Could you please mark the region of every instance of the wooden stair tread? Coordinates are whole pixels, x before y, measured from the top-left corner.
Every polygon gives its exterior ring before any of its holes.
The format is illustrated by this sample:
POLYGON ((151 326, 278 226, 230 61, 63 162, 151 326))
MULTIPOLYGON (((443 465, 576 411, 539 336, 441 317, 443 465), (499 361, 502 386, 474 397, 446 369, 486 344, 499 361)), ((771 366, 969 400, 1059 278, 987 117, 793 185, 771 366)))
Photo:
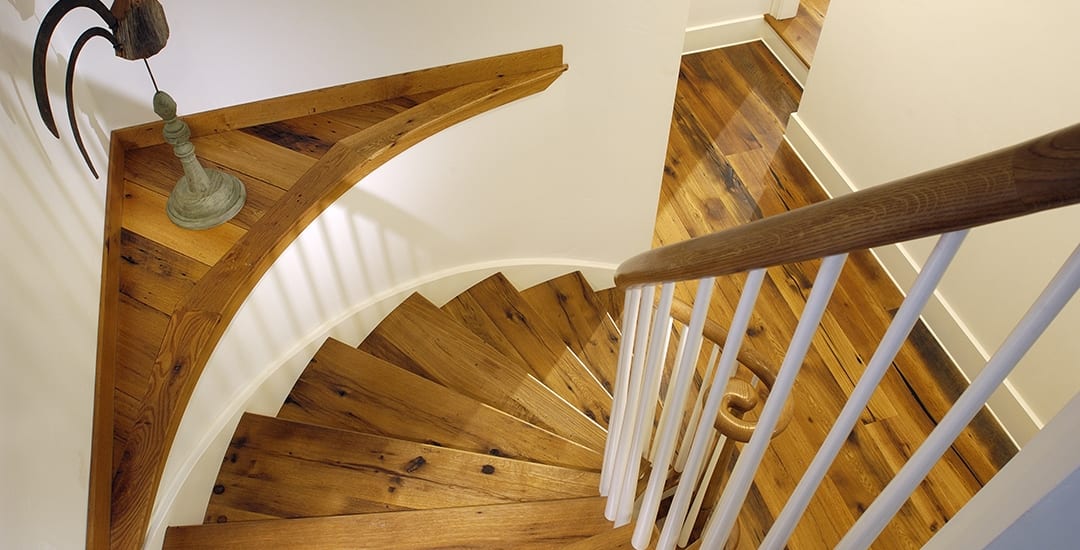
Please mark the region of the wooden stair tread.
POLYGON ((490 345, 509 357, 519 359, 530 368, 531 373, 547 386, 600 425, 607 427, 610 415, 611 396, 577 357, 501 273, 497 273, 480 282, 443 306, 444 310, 490 345))
MULTIPOLYGON (((209 548, 246 550, 255 547, 320 549, 335 548, 389 548, 418 550, 443 548, 522 549, 548 549, 576 543, 610 527, 603 514, 603 498, 593 497, 550 501, 342 516, 169 527, 163 548, 176 550, 209 548)), ((574 548, 600 548, 593 545, 574 548)))
POLYGON ((456 449, 560 466, 598 471, 603 457, 598 453, 375 357, 338 341, 328 338, 299 378, 277 417, 284 419, 450 447, 456 449))
POLYGON ((540 284, 521 292, 523 297, 548 323, 562 339, 567 346, 581 359, 608 392, 613 391, 619 348, 619 329, 607 314, 588 283, 580 272, 573 272, 540 284))
MULTIPOLYGON (((621 527, 613 528, 609 525, 593 536, 564 546, 562 550, 633 550, 632 539, 633 533, 636 523, 632 522, 621 527)), ((646 548, 654 550, 658 532, 654 528, 653 540, 646 548)))
POLYGON ((527 368, 501 354, 420 295, 414 294, 391 312, 361 344, 360 349, 519 418, 598 451, 604 448, 606 431, 528 373, 527 368))
POLYGON ((514 460, 245 413, 228 448, 206 513, 207 523, 266 517, 310 517, 414 509, 426 509, 595 496, 600 478, 597 473, 514 460))

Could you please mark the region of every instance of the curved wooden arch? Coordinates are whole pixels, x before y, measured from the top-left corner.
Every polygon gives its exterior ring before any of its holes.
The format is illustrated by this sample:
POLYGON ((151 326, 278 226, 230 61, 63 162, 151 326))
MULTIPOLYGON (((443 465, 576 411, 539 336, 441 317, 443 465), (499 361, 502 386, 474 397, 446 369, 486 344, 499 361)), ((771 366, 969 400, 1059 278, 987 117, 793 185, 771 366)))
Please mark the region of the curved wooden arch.
POLYGON ((120 288, 122 204, 131 196, 125 189, 124 157, 128 150, 160 144, 160 122, 114 132, 107 211, 98 374, 95 392, 95 427, 87 547, 135 548, 142 544, 166 461, 184 411, 202 371, 233 316, 270 265, 319 214, 367 174, 416 143, 456 123, 516 99, 542 91, 565 71, 561 46, 550 47, 352 84, 186 117, 195 136, 215 134, 241 128, 413 94, 423 96, 425 100, 337 141, 245 230, 234 228, 239 237, 177 300, 168 320, 130 426, 122 435, 114 421, 113 384, 119 384, 116 372, 120 288), (119 448, 111 449, 114 438, 119 448))

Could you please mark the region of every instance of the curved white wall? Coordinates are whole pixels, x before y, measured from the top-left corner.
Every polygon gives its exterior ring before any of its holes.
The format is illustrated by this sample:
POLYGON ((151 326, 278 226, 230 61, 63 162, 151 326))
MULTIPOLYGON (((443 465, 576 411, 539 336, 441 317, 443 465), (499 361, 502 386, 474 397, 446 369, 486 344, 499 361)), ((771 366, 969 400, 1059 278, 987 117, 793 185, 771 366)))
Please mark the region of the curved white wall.
MULTIPOLYGON (((1080 44, 1074 23, 1080 16, 1080 4, 1070 0, 1023 2, 964 0, 951 1, 868 2, 857 0, 832 0, 797 117, 856 188, 862 188, 957 161, 1080 122, 1080 72, 1072 70, 1080 44)), ((1077 242, 1080 231, 1080 207, 1073 207, 975 230, 968 239, 938 292, 957 319, 956 327, 932 326, 969 374, 978 371, 980 355, 991 354, 1077 242)), ((1033 428, 1050 419, 1080 388, 1080 338, 1080 299, 1075 299, 1009 379, 1019 404, 1002 418, 1020 441, 1030 438, 1033 428), (1026 405, 1032 418, 1024 419, 1026 405)), ((918 241, 903 245, 903 249, 918 266, 928 257, 930 242, 918 241)))
MULTIPOLYGON (((181 427, 162 487, 177 487, 186 465, 206 442, 206 427, 222 420, 250 383, 301 350, 303 342, 358 302, 443 273, 506 263, 581 263, 603 268, 649 247, 689 1, 500 2, 496 0, 298 3, 291 0, 189 1, 164 2, 173 33, 168 47, 151 61, 160 85, 178 99, 181 112, 192 112, 344 82, 552 44, 563 44, 570 70, 543 93, 492 111, 433 137, 381 168, 311 227, 275 265, 242 310, 207 369, 207 383, 198 386, 190 415, 181 427)), ((0 546, 73 548, 83 544, 104 182, 91 182, 65 130, 62 143, 48 135, 35 116, 28 55, 38 23, 51 1, 12 0, 0 6, 0 59, 7 70, 0 86, 5 199, 0 205, 6 257, 19 259, 3 267, 4 317, 4 423, 0 546)), ((89 115, 82 128, 99 168, 103 167, 108 130, 152 119, 149 82, 140 64, 115 59, 104 42, 88 45, 79 64, 78 105, 89 115)), ((68 52, 73 37, 94 21, 88 12, 75 14, 59 28, 57 51, 68 52)), ((53 66, 53 90, 61 90, 62 68, 53 66)))

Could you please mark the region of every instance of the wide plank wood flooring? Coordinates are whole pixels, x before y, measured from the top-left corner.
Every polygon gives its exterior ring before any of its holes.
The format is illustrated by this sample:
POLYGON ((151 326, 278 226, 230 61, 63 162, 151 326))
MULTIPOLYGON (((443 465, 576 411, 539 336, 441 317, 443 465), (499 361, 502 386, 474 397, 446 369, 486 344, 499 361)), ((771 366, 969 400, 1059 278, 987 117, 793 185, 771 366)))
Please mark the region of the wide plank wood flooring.
MULTIPOLYGON (((654 238, 654 246, 677 242, 826 199, 823 191, 782 137, 789 114, 796 109, 802 92, 760 42, 686 56, 682 62, 654 238)), ((777 437, 766 456, 740 520, 743 531, 738 547, 756 548, 822 441, 903 298, 869 252, 852 253, 794 387, 795 418, 786 431, 777 437)), ((927 330, 920 325, 898 355, 789 543, 791 548, 832 548, 934 426, 965 385, 963 379, 927 330)), ((923 544, 1017 451, 989 414, 983 410, 875 543, 875 548, 912 548, 923 544)), ((815 261, 769 269, 744 345, 779 365, 820 263, 815 261)), ((711 304, 711 318, 727 326, 744 279, 743 275, 718 279, 711 304)), ((676 296, 690 303, 694 285, 679 286, 676 296)))

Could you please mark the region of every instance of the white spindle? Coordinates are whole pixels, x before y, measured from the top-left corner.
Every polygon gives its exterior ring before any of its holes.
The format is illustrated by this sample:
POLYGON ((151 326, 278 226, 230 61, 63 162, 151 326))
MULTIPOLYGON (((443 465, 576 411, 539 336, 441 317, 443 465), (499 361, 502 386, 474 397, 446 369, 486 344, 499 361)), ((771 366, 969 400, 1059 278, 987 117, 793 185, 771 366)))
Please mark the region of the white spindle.
POLYGON ((1078 246, 977 377, 972 382, 919 448, 840 542, 838 549, 849 550, 866 548, 872 543, 933 466, 1029 349, 1070 299, 1080 288, 1080 246, 1078 246))
POLYGON ((681 473, 684 469, 692 441, 694 429, 700 420, 706 388, 710 387, 718 363, 720 348, 714 342, 698 394, 681 443, 676 455, 674 470, 681 473))
POLYGON ((686 517, 695 488, 703 469, 715 418, 719 412, 721 401, 728 379, 734 370, 737 355, 765 275, 765 269, 757 269, 750 272, 744 285, 721 355, 720 362, 706 401, 702 418, 696 428, 694 439, 685 468, 680 479, 695 480, 687 483, 680 482, 672 502, 657 545, 658 550, 665 550, 673 548, 686 517))
POLYGON ((775 521, 761 545, 762 549, 780 549, 786 544, 816 490, 905 340, 914 326, 927 302, 966 236, 967 230, 942 235, 894 318, 856 386, 825 440, 783 509, 775 521))
POLYGON ((612 412, 610 419, 601 476, 600 495, 608 496, 611 485, 611 477, 625 411, 629 381, 631 356, 635 340, 638 313, 641 302, 641 287, 636 287, 627 291, 624 300, 620 347, 613 398, 612 412))
POLYGON ((824 258, 815 280, 805 308, 801 316, 774 385, 771 389, 750 441, 742 450, 730 479, 721 497, 716 510, 707 525, 702 537, 702 547, 707 548, 721 548, 728 538, 762 457, 769 443, 793 384, 820 321, 847 257, 847 253, 824 258))
MULTIPOLYGON (((687 344, 680 360, 675 365, 670 381, 669 399, 665 403, 657 433, 658 445, 656 455, 632 540, 633 546, 639 550, 645 549, 651 540, 658 510, 674 449, 684 411, 691 382, 702 343, 702 335, 714 284, 714 278, 706 278, 699 281, 690 323, 682 338, 687 344)), ((658 387, 659 373, 663 368, 663 363, 653 366, 657 372, 651 374, 656 377, 658 387)))
POLYGON ((637 485, 645 442, 653 430, 653 419, 658 398, 661 375, 664 369, 666 356, 671 333, 672 323, 670 312, 674 291, 674 283, 667 283, 662 287, 661 298, 656 311, 648 351, 648 357, 643 374, 642 391, 638 406, 636 423, 637 430, 633 433, 624 484, 625 489, 620 495, 615 522, 617 526, 628 523, 633 517, 637 485))
MULTIPOLYGON (((674 321, 672 324, 672 333, 678 340, 677 349, 673 365, 680 365, 686 352, 686 345, 689 339, 685 337, 685 331, 682 337, 675 329, 674 321)), ((674 384, 671 383, 669 378, 668 390, 662 403, 669 403, 673 398, 674 384)), ((647 459, 651 463, 654 459, 656 452, 656 448, 659 444, 659 438, 654 438, 653 445, 647 459)))
POLYGON ((688 543, 706 496, 707 490, 714 475, 720 459, 723 454, 723 450, 728 441, 727 437, 719 434, 715 429, 711 432, 710 446, 714 445, 712 455, 702 478, 694 483, 700 483, 679 537, 678 546, 685 547, 688 543))
POLYGON ((613 456, 610 481, 611 485, 605 510, 605 518, 615 521, 619 499, 623 490, 630 443, 635 429, 634 422, 636 418, 637 398, 640 392, 640 380, 648 343, 654 293, 655 287, 647 286, 642 288, 636 324, 636 335, 629 361, 626 400, 618 437, 613 456))

